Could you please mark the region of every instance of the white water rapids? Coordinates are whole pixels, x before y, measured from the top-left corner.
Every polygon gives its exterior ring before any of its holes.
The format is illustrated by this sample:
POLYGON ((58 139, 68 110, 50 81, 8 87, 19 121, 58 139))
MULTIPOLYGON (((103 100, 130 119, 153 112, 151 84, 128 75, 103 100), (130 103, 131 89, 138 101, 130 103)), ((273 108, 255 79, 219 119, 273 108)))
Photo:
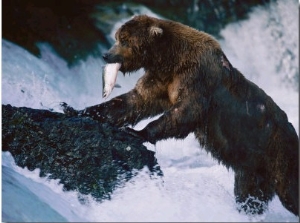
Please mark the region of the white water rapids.
MULTIPOLYGON (((232 171, 227 169, 216 161, 200 147, 192 133, 185 140, 175 140, 171 139, 158 142, 155 147, 148 148, 156 151, 156 156, 164 174, 163 179, 150 179, 145 170, 141 171, 123 187, 113 192, 112 199, 99 203, 95 202, 91 198, 89 203, 84 205, 78 201, 76 192, 64 192, 57 181, 38 177, 39 170, 31 171, 16 166, 11 155, 7 152, 2 153, 2 220, 9 221, 67 221, 110 222, 161 221, 177 222, 181 221, 194 222, 206 221, 239 222, 255 221, 288 222, 299 222, 299 218, 287 211, 282 205, 277 196, 269 204, 269 210, 261 216, 248 216, 237 211, 233 192, 234 176, 232 171)), ((298 133, 299 108, 298 101, 298 92, 285 82, 294 72, 298 72, 298 6, 296 1, 279 1, 268 9, 258 8, 251 13, 248 20, 229 25, 221 32, 224 38, 220 42, 228 58, 244 75, 266 91, 285 112, 298 133)), ((23 106, 42 109, 51 108, 60 112, 58 104, 63 101, 78 109, 103 102, 102 95, 101 67, 105 63, 100 59, 91 58, 70 69, 65 62, 57 56, 49 45, 41 43, 42 57, 38 58, 13 43, 2 39, 2 104, 10 104, 14 106, 23 106)), ((107 100, 132 88, 142 73, 140 71, 125 77, 119 74, 117 82, 122 88, 115 88, 107 100)), ((147 124, 150 120, 144 120, 134 128, 139 129, 147 124)))

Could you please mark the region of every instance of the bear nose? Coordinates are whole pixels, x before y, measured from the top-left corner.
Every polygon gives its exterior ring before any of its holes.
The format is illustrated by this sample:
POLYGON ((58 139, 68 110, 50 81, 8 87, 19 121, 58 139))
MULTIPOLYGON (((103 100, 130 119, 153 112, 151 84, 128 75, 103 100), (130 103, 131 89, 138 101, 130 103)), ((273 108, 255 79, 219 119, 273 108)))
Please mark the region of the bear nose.
POLYGON ((106 62, 108 59, 109 55, 110 54, 106 53, 102 55, 103 58, 106 62))

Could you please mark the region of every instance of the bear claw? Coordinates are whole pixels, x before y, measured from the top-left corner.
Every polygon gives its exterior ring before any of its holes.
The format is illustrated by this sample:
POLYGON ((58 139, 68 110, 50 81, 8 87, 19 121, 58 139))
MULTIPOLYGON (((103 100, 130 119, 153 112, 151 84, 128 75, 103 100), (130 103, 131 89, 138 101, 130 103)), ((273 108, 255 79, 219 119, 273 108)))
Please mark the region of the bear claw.
POLYGON ((78 111, 77 111, 66 103, 65 102, 61 102, 60 105, 63 110, 64 114, 66 114, 68 116, 76 116, 78 115, 78 111))
POLYGON ((133 136, 140 139, 144 142, 148 141, 142 133, 142 131, 138 131, 128 127, 125 127, 121 129, 123 130, 123 131, 131 135, 132 136, 133 136))

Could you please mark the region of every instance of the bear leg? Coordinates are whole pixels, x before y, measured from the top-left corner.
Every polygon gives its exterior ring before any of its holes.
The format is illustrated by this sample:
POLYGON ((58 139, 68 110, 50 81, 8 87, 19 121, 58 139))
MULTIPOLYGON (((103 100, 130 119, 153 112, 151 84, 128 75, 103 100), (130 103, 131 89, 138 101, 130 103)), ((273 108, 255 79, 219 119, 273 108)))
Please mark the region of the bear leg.
POLYGON ((248 214, 263 214, 267 207, 268 202, 274 197, 275 191, 273 186, 266 178, 261 175, 256 174, 252 172, 240 171, 235 171, 235 177, 234 192, 239 211, 243 211, 248 214))
POLYGON ((280 200, 285 208, 297 216, 299 216, 299 190, 298 173, 298 169, 294 167, 288 166, 290 167, 284 168, 288 171, 282 172, 286 174, 278 174, 275 183, 275 188, 276 192, 279 197, 280 200))
POLYGON ((297 216, 299 216, 299 205, 298 200, 299 202, 299 196, 298 179, 290 179, 283 182, 282 185, 276 187, 276 192, 278 195, 280 200, 285 208, 297 216))
POLYGON ((134 125, 144 118, 152 117, 163 112, 164 110, 164 106, 169 105, 163 101, 165 100, 155 100, 148 102, 143 100, 136 90, 132 90, 127 93, 118 96, 110 100, 103 103, 88 107, 82 110, 76 110, 64 102, 60 103, 60 105, 66 115, 71 116, 75 116, 90 117, 95 120, 102 122, 107 122, 114 125, 118 127, 126 126, 130 125, 134 125))
POLYGON ((275 183, 275 190, 281 202, 284 207, 295 215, 299 216, 299 140, 296 132, 293 126, 289 123, 285 124, 287 125, 281 127, 273 136, 273 142, 270 146, 274 154, 274 158, 272 162, 272 177, 275 183))

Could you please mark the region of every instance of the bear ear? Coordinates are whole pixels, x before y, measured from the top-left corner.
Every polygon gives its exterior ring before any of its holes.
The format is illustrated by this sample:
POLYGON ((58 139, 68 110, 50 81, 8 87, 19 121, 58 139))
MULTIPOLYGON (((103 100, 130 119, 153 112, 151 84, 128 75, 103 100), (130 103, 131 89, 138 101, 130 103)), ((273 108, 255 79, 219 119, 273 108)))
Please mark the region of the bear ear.
POLYGON ((156 26, 151 26, 149 30, 151 36, 161 36, 163 34, 163 30, 160 28, 156 26))

